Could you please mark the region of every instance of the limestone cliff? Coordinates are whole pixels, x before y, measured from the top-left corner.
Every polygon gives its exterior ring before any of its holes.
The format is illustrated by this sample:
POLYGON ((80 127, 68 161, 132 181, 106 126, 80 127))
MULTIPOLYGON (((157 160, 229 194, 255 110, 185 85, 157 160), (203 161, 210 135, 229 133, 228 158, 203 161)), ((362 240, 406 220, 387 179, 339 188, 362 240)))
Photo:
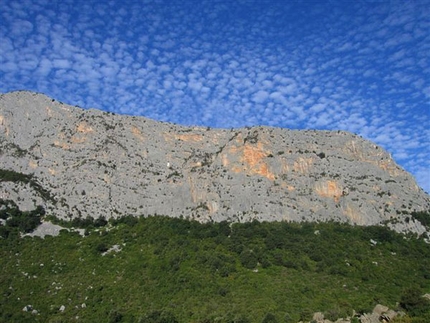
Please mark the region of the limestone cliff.
POLYGON ((412 176, 397 165, 388 153, 374 144, 350 133, 339 131, 296 131, 278 128, 258 127, 235 129, 215 129, 179 126, 139 117, 117 115, 92 109, 86 110, 64 104, 41 94, 26 92, 13 92, 0 96, 0 168, 30 175, 35 186, 28 183, 4 181, 0 182, 0 198, 13 200, 24 209, 43 204, 48 212, 63 218, 82 217, 116 217, 127 214, 142 216, 158 214, 195 219, 202 221, 250 221, 254 219, 262 221, 321 221, 334 220, 363 225, 371 225, 391 221, 398 231, 409 230, 421 233, 425 230, 420 224, 406 219, 408 211, 430 210, 430 196, 418 187, 412 176))

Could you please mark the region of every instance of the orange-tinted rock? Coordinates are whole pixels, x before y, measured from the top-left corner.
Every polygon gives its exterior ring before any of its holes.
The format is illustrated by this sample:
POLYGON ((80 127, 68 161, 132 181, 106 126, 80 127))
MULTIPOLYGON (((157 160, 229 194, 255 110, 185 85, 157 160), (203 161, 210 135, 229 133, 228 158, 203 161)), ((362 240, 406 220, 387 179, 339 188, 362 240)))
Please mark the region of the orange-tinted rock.
MULTIPOLYGON (((259 142, 257 145, 249 144, 245 144, 238 146, 234 146, 230 147, 229 154, 235 156, 240 162, 240 164, 232 164, 231 170, 235 172, 239 172, 243 171, 249 174, 263 176, 273 181, 275 176, 270 169, 265 160, 270 153, 263 149, 263 145, 259 142)), ((230 164, 228 156, 224 155, 223 158, 223 165, 227 166, 230 164)))
POLYGON ((332 198, 336 201, 334 202, 339 202, 340 199, 343 194, 343 190, 341 186, 335 181, 331 180, 327 180, 329 181, 320 182, 315 185, 315 190, 318 195, 322 197, 332 198))

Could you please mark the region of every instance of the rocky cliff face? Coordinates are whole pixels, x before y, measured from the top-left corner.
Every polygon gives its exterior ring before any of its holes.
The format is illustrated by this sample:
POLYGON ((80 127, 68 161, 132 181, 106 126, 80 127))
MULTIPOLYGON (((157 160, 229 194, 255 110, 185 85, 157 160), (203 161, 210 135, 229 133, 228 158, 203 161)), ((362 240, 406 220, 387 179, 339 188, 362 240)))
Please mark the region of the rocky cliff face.
POLYGON ((418 187, 412 176, 397 165, 388 153, 374 144, 350 133, 339 131, 301 131, 264 127, 233 129, 213 129, 197 127, 187 127, 153 121, 142 117, 122 116, 96 110, 86 110, 61 103, 44 95, 28 92, 13 92, 0 96, 0 168, 30 175, 32 181, 0 181, 0 198, 14 200, 22 209, 32 209, 36 205, 44 205, 48 212, 62 218, 83 217, 117 217, 123 215, 164 215, 196 219, 200 221, 250 221, 256 219, 262 221, 323 221, 332 220, 364 225, 378 224, 387 221, 398 231, 424 232, 424 227, 414 220, 406 221, 408 211, 430 210, 430 196, 418 187))

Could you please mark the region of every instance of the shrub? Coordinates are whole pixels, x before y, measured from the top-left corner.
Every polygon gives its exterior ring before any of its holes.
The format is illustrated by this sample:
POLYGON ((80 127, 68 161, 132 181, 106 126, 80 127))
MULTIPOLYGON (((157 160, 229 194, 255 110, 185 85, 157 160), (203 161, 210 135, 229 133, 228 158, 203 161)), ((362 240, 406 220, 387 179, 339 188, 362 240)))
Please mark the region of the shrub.
POLYGON ((399 305, 408 312, 409 315, 413 317, 416 316, 422 316, 428 313, 430 314, 430 302, 426 298, 422 297, 422 293, 420 289, 416 288, 407 288, 403 293, 400 300, 399 305))
POLYGON ((38 206, 35 210, 26 212, 21 212, 17 207, 9 210, 5 213, 9 215, 9 217, 6 221, 6 227, 13 228, 17 229, 19 232, 26 233, 32 232, 36 228, 41 224, 40 216, 43 216, 45 213, 44 207, 38 206))
POLYGON ((312 318, 313 313, 310 309, 306 308, 305 308, 301 310, 300 315, 300 321, 310 321, 312 318))
POLYGON ((242 265, 246 268, 250 269, 254 269, 257 265, 257 258, 255 254, 250 250, 244 250, 240 255, 240 261, 242 265))
POLYGON ((175 316, 171 313, 167 311, 152 311, 144 316, 140 321, 140 322, 145 323, 178 323, 178 321, 175 316))
POLYGON ((425 212, 423 211, 421 212, 412 212, 411 214, 412 218, 413 218, 418 221, 423 225, 426 227, 430 227, 430 211, 425 212))
POLYGON ((106 244, 102 242, 103 243, 99 243, 96 247, 95 250, 99 253, 103 253, 105 252, 109 249, 106 244))
POLYGON ((276 323, 278 322, 275 315, 269 312, 270 313, 267 313, 264 317, 262 321, 262 323, 276 323))

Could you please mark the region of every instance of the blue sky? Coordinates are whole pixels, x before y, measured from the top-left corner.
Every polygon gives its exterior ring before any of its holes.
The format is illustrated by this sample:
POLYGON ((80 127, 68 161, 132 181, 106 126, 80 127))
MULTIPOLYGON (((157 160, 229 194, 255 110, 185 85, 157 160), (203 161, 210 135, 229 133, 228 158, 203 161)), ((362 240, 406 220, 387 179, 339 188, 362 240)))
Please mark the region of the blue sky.
POLYGON ((412 173, 426 192, 430 189, 430 0, 325 0, 152 0, 140 1, 2 0, 0 6, 0 92, 25 89, 41 92, 66 103, 87 108, 91 107, 128 115, 137 115, 180 124, 228 128, 257 125, 264 125, 294 129, 344 130, 354 132, 383 146, 403 168, 412 173))

